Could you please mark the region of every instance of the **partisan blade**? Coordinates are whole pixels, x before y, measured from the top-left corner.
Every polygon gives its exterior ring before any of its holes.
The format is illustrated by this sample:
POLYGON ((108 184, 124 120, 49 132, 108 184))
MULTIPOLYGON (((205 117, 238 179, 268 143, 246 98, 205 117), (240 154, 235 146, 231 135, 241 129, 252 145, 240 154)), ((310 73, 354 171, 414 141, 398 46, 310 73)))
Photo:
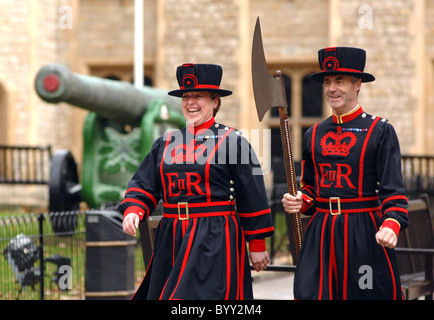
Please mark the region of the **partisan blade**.
POLYGON ((287 105, 286 100, 286 95, 284 90, 283 77, 275 78, 270 75, 267 65, 264 52, 259 17, 258 17, 256 22, 253 39, 252 50, 252 78, 254 95, 259 121, 262 121, 264 116, 268 110, 275 106, 282 107, 286 109, 287 105))

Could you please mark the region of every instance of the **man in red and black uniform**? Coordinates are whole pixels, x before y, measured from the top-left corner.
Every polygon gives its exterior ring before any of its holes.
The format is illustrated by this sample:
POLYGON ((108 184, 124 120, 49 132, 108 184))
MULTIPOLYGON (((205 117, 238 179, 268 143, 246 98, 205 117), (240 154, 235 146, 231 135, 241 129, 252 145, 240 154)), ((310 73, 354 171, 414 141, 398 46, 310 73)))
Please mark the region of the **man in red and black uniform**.
POLYGON ((363 72, 367 55, 364 50, 356 48, 336 47, 319 50, 319 61, 322 71, 311 75, 311 78, 322 83, 325 98, 332 109, 332 116, 310 128, 304 135, 301 188, 296 197, 285 194, 282 200, 285 210, 289 213, 300 212, 313 215, 305 231, 305 237, 297 266, 294 283, 294 295, 296 299, 402 299, 400 280, 394 251, 399 231, 408 226, 407 201, 401 173, 401 157, 398 139, 394 129, 384 118, 367 114, 358 103, 358 96, 362 83, 376 80, 373 75, 363 72))

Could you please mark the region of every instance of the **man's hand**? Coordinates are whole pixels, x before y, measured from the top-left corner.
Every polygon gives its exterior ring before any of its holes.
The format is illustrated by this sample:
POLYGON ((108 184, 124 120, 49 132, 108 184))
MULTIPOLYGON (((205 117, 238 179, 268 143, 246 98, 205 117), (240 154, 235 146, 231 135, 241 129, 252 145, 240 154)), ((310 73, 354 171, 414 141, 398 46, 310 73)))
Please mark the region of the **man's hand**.
POLYGON ((301 209, 303 204, 302 193, 301 191, 298 191, 295 197, 287 193, 284 194, 282 199, 283 207, 286 212, 290 214, 298 213, 301 209))
POLYGON ((375 236, 378 244, 392 249, 396 246, 397 242, 397 236, 394 231, 390 228, 386 227, 384 227, 377 232, 375 236))
POLYGON ((262 251, 264 252, 251 252, 249 253, 250 259, 254 268, 257 272, 264 270, 268 265, 270 261, 267 251, 262 251))
POLYGON ((123 223, 123 228, 124 232, 132 236, 136 236, 136 230, 138 227, 140 220, 139 216, 137 214, 133 213, 130 213, 124 218, 123 223))

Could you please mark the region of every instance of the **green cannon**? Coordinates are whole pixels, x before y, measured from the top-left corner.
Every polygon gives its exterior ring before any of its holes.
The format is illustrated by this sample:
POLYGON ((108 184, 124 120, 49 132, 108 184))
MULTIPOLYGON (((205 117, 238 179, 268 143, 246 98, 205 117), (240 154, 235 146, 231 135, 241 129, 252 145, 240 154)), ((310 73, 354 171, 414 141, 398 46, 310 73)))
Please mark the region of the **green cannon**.
POLYGON ((169 128, 181 128, 185 126, 185 120, 182 114, 180 99, 168 95, 167 91, 147 86, 138 89, 129 83, 73 73, 65 65, 51 64, 41 68, 35 77, 35 88, 38 95, 45 101, 54 104, 64 102, 90 111, 85 120, 83 130, 83 156, 80 185, 74 159, 69 151, 54 152, 50 167, 50 211, 78 210, 78 205, 81 200, 85 201, 89 207, 94 208, 116 203, 122 199, 128 182, 151 147, 154 140, 160 136, 169 128))

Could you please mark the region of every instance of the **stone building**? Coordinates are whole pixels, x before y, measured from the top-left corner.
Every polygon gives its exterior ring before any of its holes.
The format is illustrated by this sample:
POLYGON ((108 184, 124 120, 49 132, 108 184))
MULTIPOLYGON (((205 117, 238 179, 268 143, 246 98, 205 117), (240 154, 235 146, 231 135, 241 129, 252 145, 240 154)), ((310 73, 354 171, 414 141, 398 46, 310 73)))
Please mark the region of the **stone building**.
MULTIPOLYGON (((185 62, 221 64, 224 70, 222 86, 235 92, 232 96, 223 99, 223 105, 217 117, 217 121, 243 130, 249 139, 258 139, 257 152, 265 168, 270 168, 271 158, 280 156, 279 143, 278 117, 275 112, 268 114, 262 123, 258 122, 252 93, 250 60, 253 30, 256 18, 260 16, 264 46, 270 74, 279 68, 285 75, 296 159, 300 160, 302 135, 308 127, 330 115, 330 110, 321 97, 321 87, 311 82, 306 76, 318 70, 317 50, 329 46, 357 46, 367 50, 367 64, 365 70, 375 75, 376 81, 362 86, 360 101, 366 111, 389 119, 396 129, 400 140, 402 153, 416 155, 434 155, 434 19, 434 1, 430 0, 214 0, 144 0, 144 68, 146 76, 153 86, 165 89, 176 89, 175 68, 185 62)), ((43 64, 63 63, 73 72, 128 81, 133 79, 134 29, 134 0, 1 0, 0 27, 0 144, 17 145, 51 145, 53 149, 70 149, 79 165, 82 154, 82 125, 86 112, 65 103, 54 105, 43 102, 34 91, 34 77, 43 64)))

